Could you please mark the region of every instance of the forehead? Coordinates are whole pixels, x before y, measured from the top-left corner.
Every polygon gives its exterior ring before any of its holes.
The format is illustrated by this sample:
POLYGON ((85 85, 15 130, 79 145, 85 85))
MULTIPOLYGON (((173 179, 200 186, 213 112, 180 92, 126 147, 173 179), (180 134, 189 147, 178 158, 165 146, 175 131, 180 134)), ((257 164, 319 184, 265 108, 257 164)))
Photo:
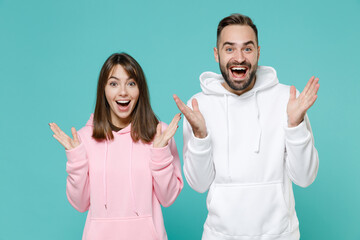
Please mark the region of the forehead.
POLYGON ((258 42, 256 40, 256 36, 254 31, 250 26, 246 25, 230 25, 223 28, 223 29, 219 37, 219 46, 226 42, 236 43, 237 44, 241 44, 249 41, 253 41, 254 43, 258 42))
POLYGON ((113 76, 119 79, 125 79, 125 80, 129 78, 129 76, 127 72, 125 70, 120 64, 116 64, 112 69, 109 74, 109 79, 112 75, 113 76))

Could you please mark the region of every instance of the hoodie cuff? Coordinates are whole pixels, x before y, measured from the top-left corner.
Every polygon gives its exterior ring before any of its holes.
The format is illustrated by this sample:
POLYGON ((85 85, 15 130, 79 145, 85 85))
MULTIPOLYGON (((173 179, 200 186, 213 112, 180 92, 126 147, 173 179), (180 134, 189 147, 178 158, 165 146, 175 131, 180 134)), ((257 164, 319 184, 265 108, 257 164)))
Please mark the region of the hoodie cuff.
POLYGON ((83 143, 81 141, 80 145, 74 148, 69 150, 65 150, 68 161, 72 161, 73 162, 77 161, 82 160, 85 158, 86 158, 86 150, 83 143))
POLYGON ((195 152, 204 152, 208 151, 211 147, 211 133, 209 130, 208 133, 206 137, 204 138, 198 138, 194 136, 193 132, 191 132, 192 137, 191 137, 189 142, 188 145, 190 151, 195 152))
POLYGON ((298 126, 289 128, 290 127, 285 126, 285 131, 286 139, 289 143, 296 144, 301 144, 309 140, 310 138, 310 133, 307 128, 306 125, 305 121, 302 121, 298 126))
POLYGON ((154 170, 158 170, 163 168, 167 166, 172 163, 173 159, 173 157, 171 153, 169 143, 168 145, 162 148, 157 148, 151 147, 150 149, 151 157, 150 168, 154 170))

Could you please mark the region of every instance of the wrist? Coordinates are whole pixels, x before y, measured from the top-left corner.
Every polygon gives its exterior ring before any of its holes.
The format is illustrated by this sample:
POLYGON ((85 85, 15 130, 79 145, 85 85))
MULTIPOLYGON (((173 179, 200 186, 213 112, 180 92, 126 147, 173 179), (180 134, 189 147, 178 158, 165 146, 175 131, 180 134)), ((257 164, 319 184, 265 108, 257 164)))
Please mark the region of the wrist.
POLYGON ((153 144, 153 148, 163 148, 167 146, 166 142, 165 144, 163 143, 156 143, 158 144, 153 144))
POLYGON ((304 120, 302 119, 298 121, 290 121, 289 119, 288 123, 288 127, 291 128, 296 127, 304 120))
POLYGON ((205 131, 206 132, 199 131, 198 132, 194 132, 194 136, 197 138, 203 138, 207 137, 207 132, 205 131))

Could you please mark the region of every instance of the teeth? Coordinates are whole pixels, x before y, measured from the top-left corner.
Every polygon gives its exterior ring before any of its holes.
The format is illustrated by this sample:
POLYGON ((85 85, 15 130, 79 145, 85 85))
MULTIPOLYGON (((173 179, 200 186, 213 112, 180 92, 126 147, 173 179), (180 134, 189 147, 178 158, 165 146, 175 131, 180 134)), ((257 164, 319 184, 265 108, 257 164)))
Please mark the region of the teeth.
POLYGON ((233 70, 237 70, 238 71, 242 70, 246 70, 246 68, 240 67, 235 67, 231 69, 233 70))
POLYGON ((125 104, 130 102, 130 100, 126 101, 115 101, 118 103, 125 104))

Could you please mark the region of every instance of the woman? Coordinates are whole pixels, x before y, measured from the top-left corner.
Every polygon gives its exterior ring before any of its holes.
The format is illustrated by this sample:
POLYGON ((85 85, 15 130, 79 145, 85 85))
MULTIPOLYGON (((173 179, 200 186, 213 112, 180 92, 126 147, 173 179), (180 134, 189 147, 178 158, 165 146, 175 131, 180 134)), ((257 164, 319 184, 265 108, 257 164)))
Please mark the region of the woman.
POLYGON ((158 121, 150 105, 148 90, 144 74, 139 64, 130 56, 124 53, 110 55, 103 66, 100 73, 97 90, 97 97, 95 111, 83 128, 77 132, 72 127, 73 140, 68 136, 54 123, 49 124, 55 138, 65 147, 68 160, 66 168, 68 173, 66 193, 69 201, 74 208, 81 212, 89 210, 82 239, 91 240, 124 239, 128 240, 167 239, 160 204, 166 207, 171 205, 179 194, 183 186, 178 153, 173 137, 177 129, 181 114, 177 114, 167 128, 165 124, 158 121))

